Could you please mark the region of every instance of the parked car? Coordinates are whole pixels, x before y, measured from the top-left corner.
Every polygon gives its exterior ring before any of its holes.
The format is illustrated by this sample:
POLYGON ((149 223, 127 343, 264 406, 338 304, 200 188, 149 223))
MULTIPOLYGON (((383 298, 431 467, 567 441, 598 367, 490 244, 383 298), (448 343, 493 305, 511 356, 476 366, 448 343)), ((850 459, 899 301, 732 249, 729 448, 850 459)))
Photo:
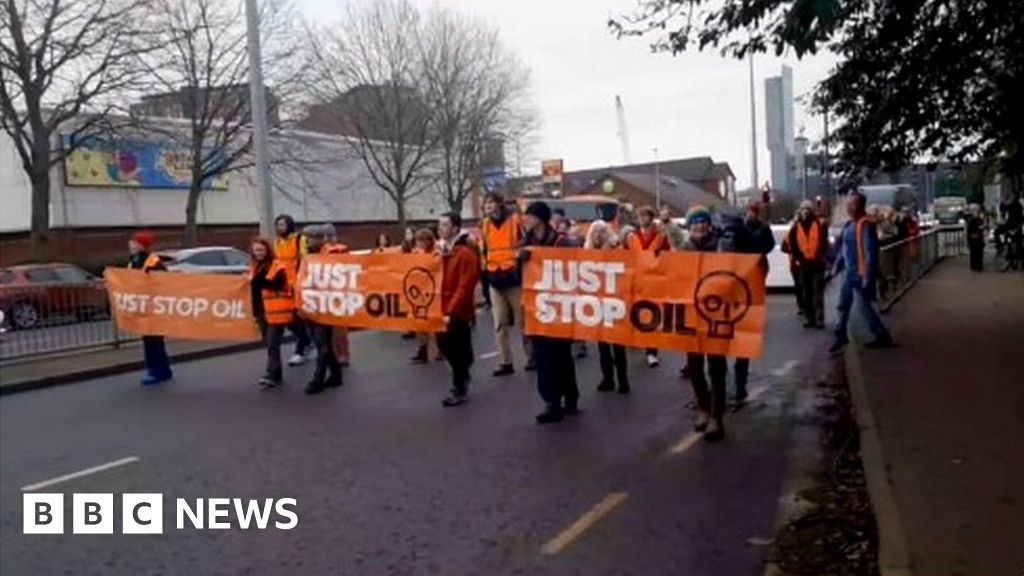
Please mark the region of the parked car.
POLYGON ((207 274, 246 274, 249 266, 249 255, 245 252, 232 247, 212 246, 168 251, 163 251, 158 253, 168 271, 177 272, 207 274))
POLYGON ((0 305, 8 327, 20 330, 34 328, 47 319, 65 318, 88 319, 109 314, 109 300, 103 280, 74 265, 61 263, 51 263, 14 266, 0 270, 0 305))

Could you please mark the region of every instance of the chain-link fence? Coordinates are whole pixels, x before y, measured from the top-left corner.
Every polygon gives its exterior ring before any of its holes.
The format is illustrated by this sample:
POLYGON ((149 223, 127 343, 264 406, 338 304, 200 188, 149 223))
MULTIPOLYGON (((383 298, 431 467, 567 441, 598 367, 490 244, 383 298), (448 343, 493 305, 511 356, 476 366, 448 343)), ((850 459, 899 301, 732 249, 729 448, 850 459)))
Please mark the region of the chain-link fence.
POLYGON ((116 346, 135 337, 118 332, 111 317, 106 288, 101 280, 82 282, 66 282, 58 280, 18 284, 6 284, 0 287, 0 310, 4 316, 0 326, 0 362, 91 347, 116 346))
POLYGON ((925 231, 921 234, 884 245, 880 252, 878 291, 879 302, 883 311, 888 309, 923 276, 943 258, 965 254, 967 249, 965 229, 961 226, 940 226, 925 231))

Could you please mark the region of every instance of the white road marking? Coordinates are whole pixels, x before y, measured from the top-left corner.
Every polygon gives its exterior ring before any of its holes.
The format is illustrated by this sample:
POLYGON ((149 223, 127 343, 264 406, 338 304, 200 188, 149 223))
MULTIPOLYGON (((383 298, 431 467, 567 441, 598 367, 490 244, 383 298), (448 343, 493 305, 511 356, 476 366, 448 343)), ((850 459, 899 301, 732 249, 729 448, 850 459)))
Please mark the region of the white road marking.
POLYGON ((490 352, 484 353, 479 356, 480 359, 484 360, 492 358, 499 356, 499 352, 497 351, 492 351, 490 352))
POLYGON ((678 442, 669 448, 668 453, 670 455, 676 455, 684 453, 698 443, 703 436, 703 434, 699 432, 691 432, 685 436, 678 442))
POLYGON ((36 483, 25 486, 20 489, 24 492, 33 491, 71 480, 111 469, 117 467, 137 462, 140 458, 133 456, 132 456, 106 463, 36 483))
POLYGON ((777 377, 784 377, 790 374, 801 362, 797 360, 790 360, 786 362, 780 367, 776 369, 771 372, 771 375, 777 377))
POLYGON ((614 509, 620 505, 628 498, 628 494, 623 492, 614 492, 609 494, 561 533, 549 541, 540 550, 545 555, 555 555, 562 551, 580 537, 589 529, 614 509))

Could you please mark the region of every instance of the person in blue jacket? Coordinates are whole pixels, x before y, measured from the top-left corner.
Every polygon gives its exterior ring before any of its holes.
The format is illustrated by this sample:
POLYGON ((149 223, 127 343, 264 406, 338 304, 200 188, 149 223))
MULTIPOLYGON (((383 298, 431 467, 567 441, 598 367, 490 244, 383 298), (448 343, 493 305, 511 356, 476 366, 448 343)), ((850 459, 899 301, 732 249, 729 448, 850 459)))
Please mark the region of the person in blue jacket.
POLYGON ((873 339, 865 345, 870 348, 887 348, 896 345, 875 307, 877 279, 879 268, 879 244, 876 225, 866 212, 866 197, 857 191, 851 191, 847 196, 847 212, 851 219, 843 227, 839 240, 839 253, 836 265, 837 272, 845 270, 838 307, 839 316, 834 343, 830 351, 837 354, 849 343, 848 328, 850 315, 855 299, 860 301, 863 315, 873 339))

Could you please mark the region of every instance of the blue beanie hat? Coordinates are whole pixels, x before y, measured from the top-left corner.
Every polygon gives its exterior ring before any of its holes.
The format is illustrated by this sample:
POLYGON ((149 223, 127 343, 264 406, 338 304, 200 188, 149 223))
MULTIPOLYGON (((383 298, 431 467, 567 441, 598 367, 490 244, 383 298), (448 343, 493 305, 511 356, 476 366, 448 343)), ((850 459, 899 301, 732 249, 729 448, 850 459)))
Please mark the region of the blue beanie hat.
POLYGON ((702 223, 700 222, 711 224, 712 216, 709 210, 703 206, 699 205, 695 205, 688 210, 686 217, 687 226, 691 226, 697 223, 702 223))

